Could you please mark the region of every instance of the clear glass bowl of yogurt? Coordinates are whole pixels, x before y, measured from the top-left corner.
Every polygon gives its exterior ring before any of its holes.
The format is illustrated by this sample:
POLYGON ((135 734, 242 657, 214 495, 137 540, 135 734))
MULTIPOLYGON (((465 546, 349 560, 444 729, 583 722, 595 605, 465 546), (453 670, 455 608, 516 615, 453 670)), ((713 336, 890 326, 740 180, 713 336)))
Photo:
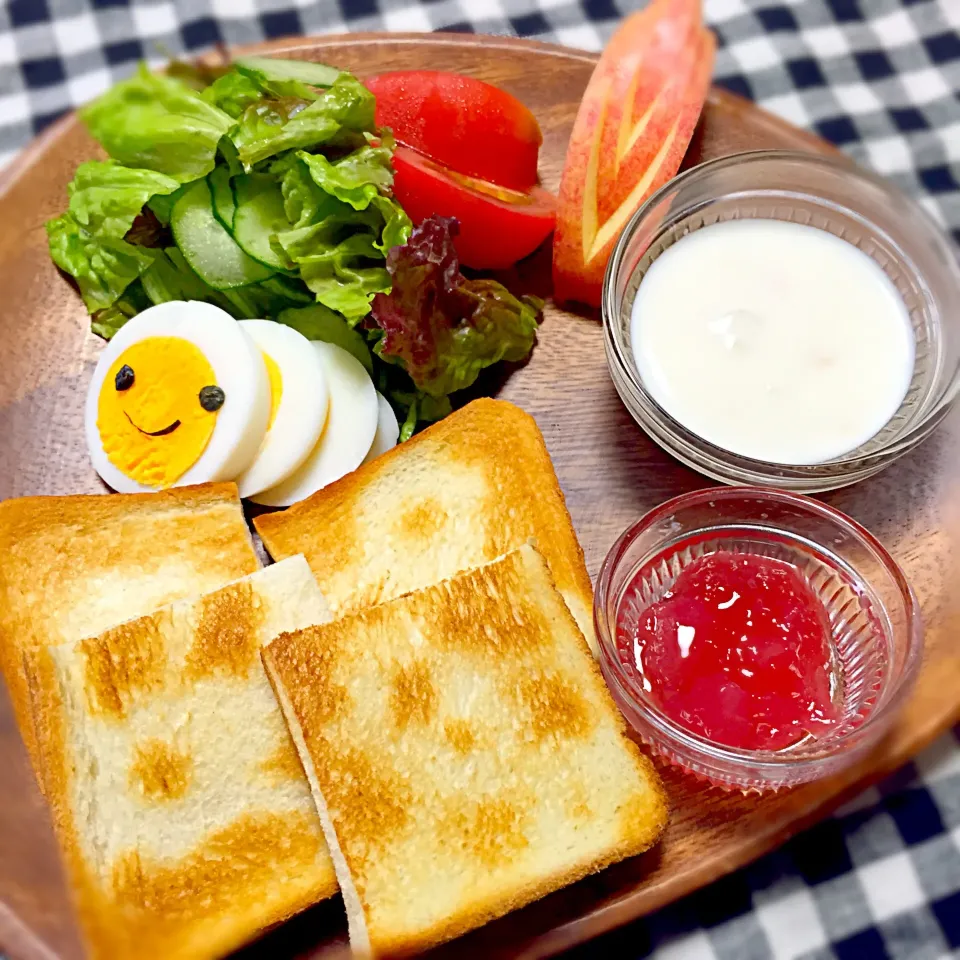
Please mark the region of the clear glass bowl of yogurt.
POLYGON ((836 488, 869 477, 920 443, 943 419, 960 391, 960 266, 947 238, 922 208, 885 181, 857 168, 846 159, 783 151, 757 151, 714 160, 687 171, 650 197, 624 228, 606 271, 602 307, 607 359, 615 387, 634 419, 661 447, 692 468, 728 484, 758 484, 807 493, 836 488))

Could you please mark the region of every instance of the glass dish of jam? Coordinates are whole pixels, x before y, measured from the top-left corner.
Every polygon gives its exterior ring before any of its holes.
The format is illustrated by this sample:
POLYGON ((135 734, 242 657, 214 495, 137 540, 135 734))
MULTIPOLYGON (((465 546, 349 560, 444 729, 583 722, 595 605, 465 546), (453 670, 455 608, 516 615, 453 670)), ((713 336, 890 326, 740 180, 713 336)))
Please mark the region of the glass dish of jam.
POLYGON ((652 511, 622 535, 605 559, 596 587, 595 614, 602 672, 622 711, 646 743, 667 760, 724 787, 758 791, 776 789, 824 777, 856 761, 882 736, 913 682, 922 649, 922 627, 916 601, 898 566, 876 539, 853 520, 819 502, 794 494, 757 488, 735 487, 703 490, 671 500, 652 511))

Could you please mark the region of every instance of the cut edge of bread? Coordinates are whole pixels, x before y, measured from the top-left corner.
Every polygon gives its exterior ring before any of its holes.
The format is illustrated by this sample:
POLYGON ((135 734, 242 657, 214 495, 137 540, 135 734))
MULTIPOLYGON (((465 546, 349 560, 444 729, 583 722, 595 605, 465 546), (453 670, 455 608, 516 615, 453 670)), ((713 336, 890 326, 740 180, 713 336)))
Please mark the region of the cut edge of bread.
POLYGON ((266 654, 269 644, 261 650, 261 659, 299 755, 310 787, 346 910, 348 925, 348 935, 352 951, 359 957, 372 957, 371 943, 361 900, 346 860, 342 852, 318 779, 312 756, 307 746, 303 731, 282 681, 275 673, 271 658, 266 654))
POLYGON ((87 922, 95 918, 99 921, 103 911, 98 888, 91 878, 82 852, 76 821, 70 812, 68 803, 61 801, 72 788, 73 779, 72 768, 66 761, 66 737, 64 712, 50 705, 59 700, 59 685, 56 678, 56 667, 49 646, 24 652, 23 659, 27 676, 36 741, 35 772, 45 798, 55 830, 60 854, 68 881, 75 914, 84 930, 83 942, 92 960, 106 960, 116 949, 116 940, 97 921, 97 934, 91 938, 87 922), (48 764, 52 752, 62 760, 62 790, 51 792, 47 779, 49 775, 48 764))

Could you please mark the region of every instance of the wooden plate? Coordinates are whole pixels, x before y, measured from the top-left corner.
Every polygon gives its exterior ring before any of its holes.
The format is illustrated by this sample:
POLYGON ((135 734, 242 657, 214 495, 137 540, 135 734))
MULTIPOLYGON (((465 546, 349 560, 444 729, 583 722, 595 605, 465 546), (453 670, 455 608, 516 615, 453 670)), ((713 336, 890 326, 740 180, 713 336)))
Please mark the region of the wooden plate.
MULTIPOLYGON (((825 813, 844 796, 902 763, 960 717, 960 607, 952 542, 957 540, 960 491, 955 451, 960 449, 960 420, 954 415, 918 450, 868 482, 825 498, 878 534, 903 566, 920 599, 927 625, 927 654, 916 692, 888 739, 865 763, 833 780, 761 800, 725 794, 666 770, 674 817, 661 845, 648 855, 617 865, 437 951, 447 957, 546 957, 669 902, 764 853, 825 813)), ((85 389, 100 347, 78 297, 50 263, 42 223, 65 207, 65 187, 79 161, 95 154, 94 145, 72 117, 53 126, 0 180, 0 496, 103 492, 86 455, 81 421, 85 389)), ((593 576, 616 535, 644 512, 670 497, 708 483, 666 456, 632 423, 609 381, 597 319, 574 316, 549 306, 532 362, 492 388, 534 414, 546 438, 593 576)), ((546 186, 556 189, 572 121, 595 60, 591 55, 528 41, 436 35, 364 35, 275 42, 261 51, 327 61, 363 75, 386 69, 428 67, 468 72, 503 86, 532 108, 545 131, 540 173, 546 186)), ((5 697, 0 696, 0 945, 15 960, 81 956, 45 807, 33 782, 5 697)), ((714 90, 687 159, 688 163, 761 146, 830 151, 825 143, 724 92, 714 90)), ((339 899, 310 911, 243 953, 248 957, 319 957, 342 953, 346 933, 339 899)), ((549 281, 549 251, 543 249, 513 282, 542 290, 549 281)))

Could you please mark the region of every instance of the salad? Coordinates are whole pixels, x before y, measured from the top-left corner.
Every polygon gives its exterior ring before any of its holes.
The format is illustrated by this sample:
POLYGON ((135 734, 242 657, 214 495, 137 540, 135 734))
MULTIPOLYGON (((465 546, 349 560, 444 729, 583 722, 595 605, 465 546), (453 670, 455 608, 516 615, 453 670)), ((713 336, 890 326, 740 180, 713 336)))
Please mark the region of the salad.
MULTIPOLYGON (((402 440, 410 436, 418 422, 436 420, 451 411, 450 395, 471 385, 482 369, 503 360, 523 360, 534 346, 542 300, 515 296, 496 280, 464 276, 455 245, 461 221, 418 207, 416 227, 394 192, 396 143, 389 128, 378 124, 376 96, 354 76, 323 64, 248 56, 216 71, 175 63, 164 76, 143 69, 80 111, 81 118, 110 159, 81 163, 70 186, 67 211, 47 224, 51 255, 57 266, 76 280, 96 333, 109 340, 129 319, 150 306, 175 301, 200 301, 215 305, 238 319, 270 319, 294 328, 309 339, 337 344, 374 372, 375 385, 400 415, 402 440)), ((467 218, 471 243, 476 244, 476 219, 467 218)), ((424 156, 433 176, 443 176, 442 168, 424 156)))
POLYGON ((537 171, 542 135, 534 114, 507 92, 475 78, 432 70, 393 71, 364 81, 325 64, 248 56, 217 69, 175 63, 160 77, 143 70, 82 110, 81 117, 110 159, 82 163, 70 185, 68 210, 48 224, 51 255, 58 266, 76 279, 97 333, 107 339, 146 307, 178 300, 214 304, 237 319, 269 319, 349 351, 364 365, 402 423, 400 439, 452 410, 451 396, 471 385, 485 366, 526 358, 534 345, 543 301, 511 294, 498 280, 471 271, 502 270, 533 253, 552 235, 553 299, 599 307, 605 268, 620 230, 642 203, 678 171, 708 93, 716 41, 703 24, 700 0, 655 0, 622 21, 592 73, 572 131, 557 197, 540 186, 537 171))

